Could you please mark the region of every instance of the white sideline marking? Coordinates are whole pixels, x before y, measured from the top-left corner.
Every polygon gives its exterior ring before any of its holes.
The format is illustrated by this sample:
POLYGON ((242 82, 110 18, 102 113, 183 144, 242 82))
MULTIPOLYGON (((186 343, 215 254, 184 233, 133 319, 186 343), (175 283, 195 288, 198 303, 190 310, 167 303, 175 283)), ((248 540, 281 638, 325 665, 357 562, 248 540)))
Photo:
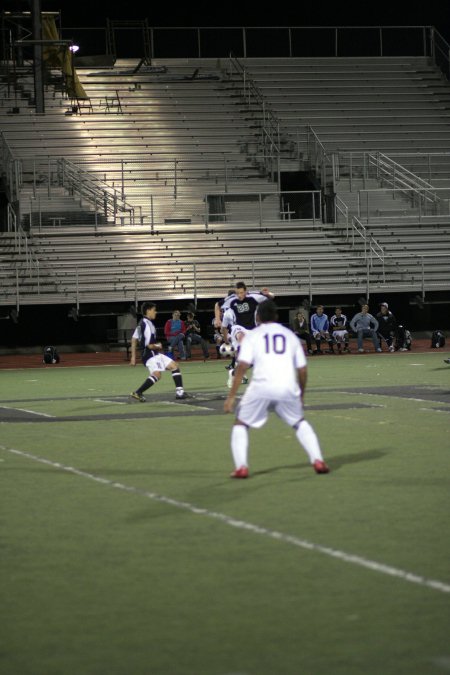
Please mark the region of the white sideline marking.
POLYGON ((106 400, 98 398, 96 399, 92 399, 96 402, 98 402, 110 404, 127 405, 127 403, 125 402, 116 401, 110 400, 106 400))
POLYGON ((15 410, 32 414, 40 416, 48 417, 49 418, 53 418, 56 416, 40 412, 16 407, 8 406, 2 406, 0 407, 4 409, 15 410))
POLYGON ((352 564, 429 588, 444 593, 450 593, 450 584, 418 575, 410 572, 339 550, 320 545, 297 537, 240 520, 222 513, 213 511, 149 491, 120 483, 56 462, 22 451, 0 445, 0 449, 8 452, 88 479, 129 493, 142 496, 157 502, 166 504, 192 513, 196 515, 202 515, 219 521, 231 527, 244 530, 286 543, 304 549, 317 552, 340 560, 352 564))

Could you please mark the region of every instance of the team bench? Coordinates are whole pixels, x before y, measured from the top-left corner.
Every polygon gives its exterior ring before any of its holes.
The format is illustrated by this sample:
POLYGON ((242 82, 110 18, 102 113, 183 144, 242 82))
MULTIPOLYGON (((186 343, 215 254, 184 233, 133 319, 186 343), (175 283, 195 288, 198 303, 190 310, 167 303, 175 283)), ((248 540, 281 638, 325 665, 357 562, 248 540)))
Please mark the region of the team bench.
POLYGON ((128 361, 130 359, 131 337, 133 330, 131 329, 107 329, 106 333, 106 337, 107 343, 109 347, 119 347, 124 348, 126 352, 126 357, 128 361))

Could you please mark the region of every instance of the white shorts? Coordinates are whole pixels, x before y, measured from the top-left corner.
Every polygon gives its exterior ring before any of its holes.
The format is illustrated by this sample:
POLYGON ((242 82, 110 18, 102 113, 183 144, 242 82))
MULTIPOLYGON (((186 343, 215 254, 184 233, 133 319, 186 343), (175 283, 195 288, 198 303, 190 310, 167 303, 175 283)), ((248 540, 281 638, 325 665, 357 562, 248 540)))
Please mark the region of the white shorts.
POLYGON ((267 420, 269 407, 272 406, 276 414, 285 422, 290 426, 293 427, 303 419, 303 410, 300 398, 296 396, 280 400, 274 400, 270 398, 262 398, 258 392, 253 393, 250 387, 245 393, 237 407, 236 414, 236 418, 248 427, 259 428, 263 426, 267 420))
POLYGON ((174 363, 173 359, 171 359, 163 354, 159 354, 159 355, 152 357, 146 361, 145 366, 149 370, 150 374, 152 374, 157 371, 161 371, 161 372, 166 370, 169 364, 174 363))
POLYGON ((329 338, 329 334, 328 332, 324 332, 323 336, 320 331, 313 331, 313 338, 316 340, 321 339, 328 340, 329 338))
POLYGON ((245 335, 248 331, 248 329, 242 328, 244 327, 238 325, 234 325, 231 329, 230 335, 231 341, 231 343, 235 352, 239 350, 238 349, 240 342, 237 338, 239 334, 243 334, 245 335))
POLYGON ((348 336, 348 332, 345 330, 335 330, 332 335, 336 342, 344 342, 346 337, 348 336))

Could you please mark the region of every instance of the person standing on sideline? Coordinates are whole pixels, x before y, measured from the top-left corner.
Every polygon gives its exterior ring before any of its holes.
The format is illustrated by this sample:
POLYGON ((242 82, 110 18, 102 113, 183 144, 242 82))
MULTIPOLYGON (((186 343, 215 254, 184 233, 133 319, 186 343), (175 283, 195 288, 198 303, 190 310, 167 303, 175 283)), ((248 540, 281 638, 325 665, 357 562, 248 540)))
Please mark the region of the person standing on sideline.
POLYGON ((357 340, 358 352, 364 353, 363 342, 364 337, 371 337, 376 352, 380 352, 382 351, 380 347, 377 335, 379 324, 376 318, 369 313, 369 306, 365 303, 361 308, 361 312, 355 314, 350 323, 350 327, 357 335, 357 340))
POLYGON ((130 365, 135 367, 137 347, 142 350, 142 362, 148 369, 150 374, 141 386, 130 394, 130 399, 141 402, 145 402, 144 392, 158 382, 163 371, 167 370, 171 371, 176 389, 176 399, 184 399, 189 397, 184 391, 181 372, 176 362, 165 355, 160 353, 162 349, 162 344, 156 340, 156 329, 153 323, 157 313, 155 304, 150 302, 144 302, 141 311, 143 317, 136 328, 132 336, 130 365))
POLYGON ((298 339, 292 331, 278 323, 277 307, 273 301, 267 299, 257 307, 257 327, 248 332, 241 345, 235 377, 230 391, 224 405, 224 413, 232 413, 239 385, 248 368, 253 364, 253 376, 250 384, 236 410, 236 417, 231 436, 231 450, 235 468, 231 474, 232 478, 244 479, 249 477, 248 446, 248 427, 261 428, 267 420, 269 406, 273 405, 276 413, 280 418, 295 429, 297 439, 304 448, 315 471, 319 474, 329 473, 329 469, 323 458, 318 439, 311 425, 304 419, 303 412, 304 396, 307 379, 306 357, 298 339))

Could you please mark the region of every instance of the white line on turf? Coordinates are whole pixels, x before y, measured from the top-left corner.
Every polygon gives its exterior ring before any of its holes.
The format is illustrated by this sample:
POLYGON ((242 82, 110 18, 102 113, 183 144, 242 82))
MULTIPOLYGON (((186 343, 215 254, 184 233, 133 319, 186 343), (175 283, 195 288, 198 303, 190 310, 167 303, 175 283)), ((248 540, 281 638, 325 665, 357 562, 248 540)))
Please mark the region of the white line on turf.
POLYGON ((2 406, 0 407, 4 409, 11 410, 25 412, 27 413, 50 418, 54 418, 56 416, 40 412, 34 411, 32 410, 15 407, 7 406, 2 406))
POLYGON ((110 404, 127 405, 127 402, 123 402, 111 400, 109 400, 97 398, 98 399, 92 399, 96 402, 98 402, 110 404))
POLYGON ((187 502, 181 501, 149 491, 110 480, 94 474, 16 449, 0 445, 0 449, 8 452, 96 482, 126 492, 144 497, 153 501, 169 505, 176 508, 217 520, 229 526, 273 539, 300 548, 312 551, 383 574, 435 590, 442 593, 450 593, 450 584, 437 580, 424 577, 404 570, 343 551, 320 545, 301 538, 247 522, 219 512, 212 511, 187 502))

